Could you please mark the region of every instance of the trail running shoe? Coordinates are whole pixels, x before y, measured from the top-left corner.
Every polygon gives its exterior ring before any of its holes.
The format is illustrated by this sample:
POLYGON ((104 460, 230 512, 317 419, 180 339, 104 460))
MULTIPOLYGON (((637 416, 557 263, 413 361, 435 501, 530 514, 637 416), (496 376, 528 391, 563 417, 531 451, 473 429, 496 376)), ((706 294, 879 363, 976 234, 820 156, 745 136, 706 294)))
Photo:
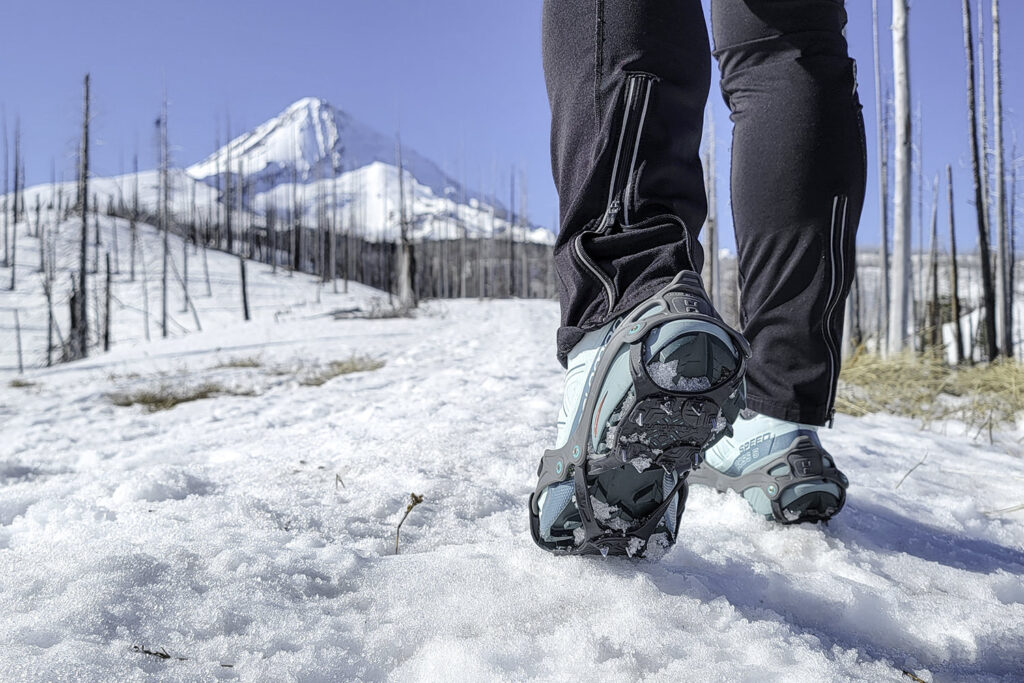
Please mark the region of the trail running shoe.
POLYGON ((822 446, 817 434, 817 427, 785 421, 744 410, 740 419, 735 422, 733 435, 722 439, 705 453, 704 461, 689 477, 691 484, 710 486, 721 492, 731 489, 742 494, 756 513, 784 524, 827 521, 844 507, 848 478, 835 467, 833 458, 822 446))
POLYGON ((687 492, 686 478, 704 449, 726 435, 745 403, 744 369, 750 350, 744 338, 721 320, 711 305, 696 272, 684 271, 663 289, 623 318, 587 334, 569 354, 562 408, 559 416, 556 447, 546 452, 540 461, 538 485, 530 500, 531 531, 537 544, 550 551, 569 554, 615 554, 642 555, 653 535, 662 533, 665 544, 674 543, 687 492))

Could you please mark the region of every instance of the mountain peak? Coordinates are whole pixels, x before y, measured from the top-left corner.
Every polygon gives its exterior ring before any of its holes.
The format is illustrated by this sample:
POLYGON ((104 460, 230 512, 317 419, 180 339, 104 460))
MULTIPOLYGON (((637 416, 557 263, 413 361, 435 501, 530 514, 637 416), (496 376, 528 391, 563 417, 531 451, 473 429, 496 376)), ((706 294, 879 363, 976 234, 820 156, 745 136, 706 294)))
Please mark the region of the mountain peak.
MULTIPOLYGON (((235 138, 207 158, 186 169, 190 176, 212 185, 218 173, 241 171, 260 191, 286 182, 306 183, 337 176, 343 171, 362 167, 377 162, 395 165, 395 145, 393 137, 385 135, 358 121, 322 98, 310 96, 295 101, 273 118, 261 124, 251 131, 235 138)), ((458 185, 435 164, 411 149, 405 148, 403 152, 403 165, 419 182, 431 188, 440 196, 444 196, 445 188, 458 185)))
POLYGON ((328 102, 321 98, 313 96, 307 96, 297 100, 287 107, 285 111, 290 112, 301 109, 310 108, 321 108, 330 106, 328 102))
POLYGON ((350 123, 350 117, 320 98, 306 97, 291 104, 281 113, 247 133, 233 139, 210 156, 188 169, 189 174, 200 180, 208 180, 227 170, 233 173, 241 172, 255 179, 259 186, 270 187, 280 182, 298 180, 305 183, 319 178, 335 176, 342 167, 344 145, 341 138, 344 130, 350 123))

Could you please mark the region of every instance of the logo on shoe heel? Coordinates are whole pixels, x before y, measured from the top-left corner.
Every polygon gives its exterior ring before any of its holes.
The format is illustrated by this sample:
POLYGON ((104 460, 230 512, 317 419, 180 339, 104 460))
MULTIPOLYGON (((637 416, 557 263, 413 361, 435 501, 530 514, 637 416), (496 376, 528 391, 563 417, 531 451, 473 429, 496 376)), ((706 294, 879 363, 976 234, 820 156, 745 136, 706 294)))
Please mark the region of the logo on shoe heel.
POLYGON ((800 477, 810 477, 822 474, 822 468, 820 458, 816 458, 812 456, 800 456, 794 453, 789 459, 790 465, 794 472, 800 477))

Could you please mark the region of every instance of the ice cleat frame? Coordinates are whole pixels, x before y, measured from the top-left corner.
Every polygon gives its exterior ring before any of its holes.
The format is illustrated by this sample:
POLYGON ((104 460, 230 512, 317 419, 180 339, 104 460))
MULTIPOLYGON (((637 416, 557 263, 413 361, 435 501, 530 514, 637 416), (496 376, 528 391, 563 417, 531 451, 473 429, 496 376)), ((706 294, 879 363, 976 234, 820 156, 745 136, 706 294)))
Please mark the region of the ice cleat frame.
POLYGON ((759 488, 770 502, 771 515, 767 517, 785 525, 804 523, 825 523, 843 508, 849 483, 847 476, 836 468, 831 456, 808 436, 798 436, 783 453, 748 472, 735 476, 720 472, 705 464, 690 473, 690 483, 710 487, 722 492, 732 490, 742 494, 752 488, 759 488), (820 484, 833 484, 838 491, 838 498, 821 490, 820 484), (796 495, 787 504, 781 503, 792 490, 796 495), (800 488, 810 489, 805 493, 800 493, 800 488))
MULTIPOLYGON (((535 542, 544 549, 561 554, 643 555, 651 535, 662 530, 674 542, 687 494, 687 475, 699 463, 701 452, 726 434, 745 404, 744 372, 751 348, 742 335, 724 323, 711 306, 698 274, 684 270, 668 285, 633 310, 616 328, 595 364, 581 414, 564 446, 545 452, 538 467, 539 481, 529 501, 531 530, 535 542), (642 478, 649 471, 651 480, 637 484, 650 488, 659 473, 666 482, 657 496, 649 499, 639 519, 611 523, 597 514, 596 507, 613 504, 610 499, 601 500, 601 484, 624 467, 635 468, 642 478), (547 540, 540 528, 540 497, 546 489, 570 480, 579 521, 571 536, 547 540), (728 351, 729 363, 715 367, 720 357, 728 351)), ((629 501, 620 491, 614 502, 629 501)))

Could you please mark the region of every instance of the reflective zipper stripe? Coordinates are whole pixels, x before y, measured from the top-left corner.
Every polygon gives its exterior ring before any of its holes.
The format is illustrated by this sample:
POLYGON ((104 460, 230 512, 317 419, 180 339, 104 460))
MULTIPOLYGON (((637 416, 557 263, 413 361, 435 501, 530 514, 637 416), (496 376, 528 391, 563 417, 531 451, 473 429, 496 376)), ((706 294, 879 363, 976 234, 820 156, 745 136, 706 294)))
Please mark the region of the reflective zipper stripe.
POLYGON ((609 311, 614 307, 617 297, 613 281, 583 252, 582 237, 588 233, 604 234, 623 205, 627 203, 623 197, 625 186, 619 187, 630 180, 637 159, 639 144, 648 106, 653 77, 645 74, 633 74, 628 77, 624 98, 624 108, 619 136, 610 179, 607 205, 601 221, 595 229, 581 233, 574 239, 573 246, 579 262, 601 282, 607 295, 609 311), (642 81, 645 89, 639 123, 633 132, 630 124, 634 121, 635 109, 639 100, 638 91, 642 81), (634 148, 628 168, 623 167, 624 158, 623 151, 630 147, 634 148), (623 172, 630 174, 623 179, 623 172))
POLYGON ((613 308, 616 298, 613 284, 606 274, 597 267, 583 251, 581 243, 582 239, 585 233, 578 234, 573 242, 575 251, 579 260, 603 285, 607 295, 609 312, 613 308))
POLYGON ((837 195, 834 199, 831 225, 830 244, 830 272, 831 276, 830 287, 823 318, 823 337, 830 357, 829 368, 829 390, 827 404, 829 414, 832 414, 837 387, 839 360, 839 351, 832 333, 832 321, 840 299, 845 278, 845 239, 848 201, 846 195, 837 195), (837 234, 838 223, 838 244, 836 240, 837 234))
POLYGON ((624 216, 623 220, 625 225, 630 225, 629 214, 629 206, 628 189, 633 180, 639 148, 647 113, 652 86, 652 82, 648 79, 646 82, 646 89, 643 106, 637 132, 635 138, 633 152, 626 180, 627 184, 624 190, 624 195, 621 199, 623 208, 624 216))
POLYGON ((613 160, 612 173, 609 184, 609 190, 605 214, 599 231, 605 228, 608 221, 609 210, 613 205, 617 196, 617 185, 619 166, 627 131, 632 108, 633 99, 636 89, 636 78, 631 75, 628 79, 624 101, 625 105, 615 156, 613 160))
POLYGON ((839 221, 839 205, 842 197, 837 195, 834 199, 830 232, 830 252, 829 250, 831 280, 829 293, 823 315, 823 335, 829 355, 829 378, 827 408, 830 412, 833 403, 835 390, 838 359, 831 328, 832 313, 842 287, 841 281, 837 281, 837 271, 841 257, 841 239, 842 227, 839 221), (840 234, 839 249, 836 248, 837 226, 840 234))

